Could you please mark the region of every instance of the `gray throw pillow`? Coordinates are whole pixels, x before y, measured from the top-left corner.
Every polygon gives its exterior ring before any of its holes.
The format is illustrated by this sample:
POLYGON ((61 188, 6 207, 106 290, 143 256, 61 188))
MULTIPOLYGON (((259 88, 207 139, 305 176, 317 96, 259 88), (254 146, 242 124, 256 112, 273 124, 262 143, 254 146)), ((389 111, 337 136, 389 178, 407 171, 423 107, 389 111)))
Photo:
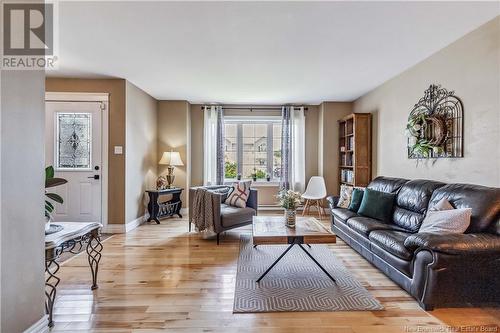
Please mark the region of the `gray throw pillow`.
POLYGON ((446 198, 442 198, 442 199, 428 210, 433 211, 451 210, 455 208, 449 203, 449 202, 446 198))
POLYGON ((421 233, 446 234, 463 234, 470 224, 472 212, 472 208, 464 208, 460 209, 456 209, 435 211, 429 210, 426 215, 418 232, 421 233))

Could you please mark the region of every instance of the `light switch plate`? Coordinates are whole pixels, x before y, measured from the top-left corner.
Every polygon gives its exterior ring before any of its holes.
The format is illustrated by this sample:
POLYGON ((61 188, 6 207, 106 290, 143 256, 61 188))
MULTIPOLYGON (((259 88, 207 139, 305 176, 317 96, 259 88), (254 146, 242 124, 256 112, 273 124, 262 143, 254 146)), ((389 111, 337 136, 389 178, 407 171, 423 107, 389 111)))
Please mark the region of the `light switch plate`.
POLYGON ((114 146, 114 153, 115 155, 119 155, 123 154, 123 147, 121 146, 114 146))

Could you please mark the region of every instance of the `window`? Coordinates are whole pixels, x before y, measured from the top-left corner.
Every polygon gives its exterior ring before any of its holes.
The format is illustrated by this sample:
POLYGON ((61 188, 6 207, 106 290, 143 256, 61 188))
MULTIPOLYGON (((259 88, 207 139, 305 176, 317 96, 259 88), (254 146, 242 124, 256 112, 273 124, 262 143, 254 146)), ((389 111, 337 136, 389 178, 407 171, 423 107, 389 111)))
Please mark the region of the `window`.
POLYGON ((255 119, 255 120, 231 118, 225 120, 225 179, 236 179, 238 174, 242 174, 242 179, 250 179, 255 172, 257 179, 264 180, 268 174, 274 180, 280 179, 281 173, 281 119, 277 117, 266 119, 255 119))

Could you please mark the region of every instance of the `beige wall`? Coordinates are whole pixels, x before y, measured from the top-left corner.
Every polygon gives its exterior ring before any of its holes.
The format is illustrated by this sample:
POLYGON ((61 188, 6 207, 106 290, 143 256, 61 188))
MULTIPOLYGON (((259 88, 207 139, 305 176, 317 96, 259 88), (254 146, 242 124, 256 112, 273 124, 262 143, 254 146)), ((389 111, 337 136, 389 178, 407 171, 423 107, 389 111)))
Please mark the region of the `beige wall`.
POLYGON ((355 101, 354 106, 355 112, 372 112, 374 121, 373 128, 373 175, 383 175, 396 177, 433 179, 448 182, 461 182, 481 184, 500 187, 500 137, 499 133, 500 123, 500 16, 472 32, 408 70, 355 101), (432 83, 437 83, 450 90, 454 90, 457 96, 461 98, 464 106, 464 158, 450 159, 438 159, 434 165, 431 160, 416 166, 416 161, 407 158, 406 143, 404 132, 409 112, 428 87, 432 83))
POLYGON ((109 112, 109 138, 108 161, 109 168, 108 172, 109 176, 108 187, 108 224, 121 224, 125 223, 125 154, 116 156, 113 152, 114 146, 123 146, 125 150, 125 124, 126 118, 125 87, 126 81, 122 79, 81 79, 59 78, 46 78, 46 91, 51 92, 87 92, 110 93, 109 112))
POLYGON ((44 183, 44 108, 44 72, 27 70, 28 71, 0 71, 1 83, 0 103, 1 109, 0 152, 1 150, 0 211, 1 220, 0 263, 1 321, 0 332, 22 332, 34 324, 44 316, 44 221, 43 217, 44 183))
POLYGON ((322 102, 319 107, 317 139, 317 143, 319 150, 317 159, 318 163, 318 174, 324 177, 328 194, 338 195, 339 191, 338 173, 339 157, 338 147, 339 143, 338 121, 348 114, 352 113, 352 103, 340 102, 322 102))
POLYGON ((126 86, 126 135, 125 154, 126 158, 125 173, 125 219, 127 223, 132 221, 144 215, 145 211, 145 189, 152 189, 156 187, 157 170, 159 159, 157 153, 157 130, 158 102, 149 95, 134 85, 127 81, 126 86))
POLYGON ((203 145, 204 127, 204 117, 202 109, 202 105, 198 104, 192 104, 190 108, 190 125, 191 131, 190 135, 191 141, 191 152, 190 156, 191 160, 191 186, 199 186, 203 185, 203 166, 204 164, 203 159, 204 143, 203 145))
POLYGON ((315 105, 307 105, 308 110, 305 113, 305 176, 306 186, 311 176, 318 176, 318 159, 319 147, 318 142, 319 120, 319 106, 315 105))
MULTIPOLYGON (((191 156, 190 149, 191 141, 190 134, 194 132, 189 130, 190 120, 190 115, 191 105, 186 101, 159 101, 158 116, 158 138, 157 153, 160 158, 163 152, 173 150, 179 152, 185 165, 183 166, 175 167, 174 173, 175 175, 174 185, 180 187, 185 188, 182 195, 183 207, 187 207, 188 199, 188 190, 190 186, 190 179, 188 167, 191 162, 190 157, 191 156)), ((165 175, 167 172, 167 166, 158 165, 158 175, 165 175)))

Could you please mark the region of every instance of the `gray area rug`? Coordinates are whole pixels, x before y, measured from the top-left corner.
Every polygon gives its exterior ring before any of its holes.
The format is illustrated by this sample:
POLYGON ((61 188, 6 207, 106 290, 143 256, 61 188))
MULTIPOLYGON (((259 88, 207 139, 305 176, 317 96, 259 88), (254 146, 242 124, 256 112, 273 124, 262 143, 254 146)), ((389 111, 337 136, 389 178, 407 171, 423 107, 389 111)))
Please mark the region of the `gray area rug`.
POLYGON ((364 311, 383 310, 382 305, 355 279, 335 256, 333 251, 324 245, 314 245, 310 248, 304 246, 325 269, 336 279, 336 283, 330 280, 325 274, 298 246, 294 246, 270 272, 259 283, 255 283, 259 277, 279 256, 286 249, 287 245, 260 245, 253 249, 251 235, 242 235, 240 241, 240 252, 237 269, 235 295, 233 313, 279 312, 336 311, 350 311, 357 310, 364 311))

